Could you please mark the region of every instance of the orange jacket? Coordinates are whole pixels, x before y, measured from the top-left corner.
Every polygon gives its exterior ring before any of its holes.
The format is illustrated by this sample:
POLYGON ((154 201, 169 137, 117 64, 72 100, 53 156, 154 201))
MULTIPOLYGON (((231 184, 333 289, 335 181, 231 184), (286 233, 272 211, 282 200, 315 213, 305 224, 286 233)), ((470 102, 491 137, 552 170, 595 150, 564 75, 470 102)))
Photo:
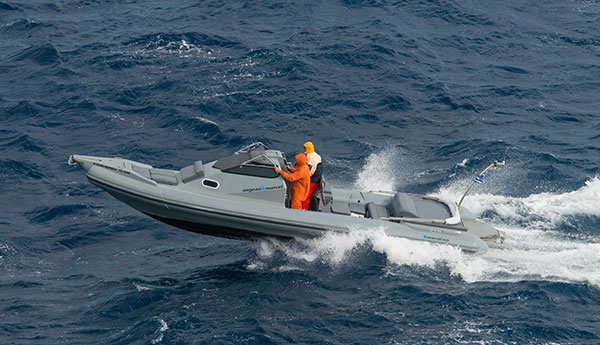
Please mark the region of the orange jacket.
POLYGON ((292 197, 291 204, 291 208, 296 209, 302 209, 302 203, 308 196, 310 185, 310 171, 306 161, 306 154, 302 153, 296 155, 296 167, 291 169, 292 175, 283 171, 280 171, 281 176, 292 183, 291 192, 292 197))

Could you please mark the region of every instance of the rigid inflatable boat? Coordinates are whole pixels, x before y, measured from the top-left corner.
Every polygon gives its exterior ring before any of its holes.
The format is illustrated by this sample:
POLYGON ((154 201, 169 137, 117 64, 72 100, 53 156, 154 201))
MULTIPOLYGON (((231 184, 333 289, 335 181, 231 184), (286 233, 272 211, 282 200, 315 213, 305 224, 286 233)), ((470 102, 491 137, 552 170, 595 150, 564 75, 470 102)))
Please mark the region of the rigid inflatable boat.
MULTIPOLYGON (((263 143, 255 143, 219 160, 206 163, 198 161, 179 170, 158 169, 146 164, 120 158, 111 158, 76 155, 71 155, 68 161, 69 165, 79 165, 85 172, 90 182, 106 191, 119 200, 157 220, 189 231, 221 237, 244 239, 261 237, 304 238, 316 237, 329 232, 349 232, 377 228, 392 236, 455 246, 467 252, 482 253, 488 249, 488 244, 497 244, 503 242, 500 233, 493 227, 477 220, 465 209, 453 202, 437 197, 399 192, 346 190, 331 188, 325 183, 314 193, 310 211, 294 210, 285 206, 289 201, 289 183, 273 170, 274 165, 286 171, 287 162, 282 151, 268 149, 263 143)), ((497 168, 500 163, 496 162, 478 177, 482 179, 488 169, 497 168)))

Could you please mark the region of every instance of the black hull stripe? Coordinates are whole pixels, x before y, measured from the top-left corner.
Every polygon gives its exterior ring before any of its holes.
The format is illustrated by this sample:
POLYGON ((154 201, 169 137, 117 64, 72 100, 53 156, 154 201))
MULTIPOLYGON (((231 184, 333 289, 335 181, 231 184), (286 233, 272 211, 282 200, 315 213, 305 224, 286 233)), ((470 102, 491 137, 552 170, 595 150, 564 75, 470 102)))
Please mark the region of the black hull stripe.
MULTIPOLYGON (((91 183, 99 186, 103 188, 106 187, 117 191, 135 196, 139 198, 150 200, 160 203, 164 204, 195 211, 199 211, 199 209, 158 199, 141 195, 130 191, 126 191, 122 189, 100 181, 91 177, 87 176, 91 183)), ((217 215, 231 217, 235 217, 253 221, 263 222, 271 224, 276 224, 288 226, 298 226, 295 224, 290 223, 273 220, 267 221, 251 217, 240 215, 234 215, 227 213, 213 210, 201 209, 201 211, 211 213, 217 215)), ((316 230, 320 231, 324 231, 328 230, 327 228, 310 226, 308 225, 302 225, 303 228, 316 230)), ((155 215, 150 215, 153 217, 155 215)))
POLYGON ((290 237, 271 235, 245 230, 236 229, 236 228, 208 225, 197 223, 184 221, 176 219, 159 217, 155 215, 143 212, 146 215, 161 222, 177 228, 196 233, 218 237, 241 240, 255 240, 269 238, 276 238, 282 240, 290 240, 296 237, 290 237))

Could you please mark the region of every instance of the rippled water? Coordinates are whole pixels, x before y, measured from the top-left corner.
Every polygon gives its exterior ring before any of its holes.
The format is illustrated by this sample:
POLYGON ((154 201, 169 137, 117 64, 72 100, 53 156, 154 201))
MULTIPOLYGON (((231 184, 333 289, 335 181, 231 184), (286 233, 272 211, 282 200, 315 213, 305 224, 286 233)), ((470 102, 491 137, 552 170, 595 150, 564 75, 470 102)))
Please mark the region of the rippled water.
POLYGON ((600 178, 600 123, 598 91, 600 87, 600 3, 592 1, 509 2, 485 1, 341 1, 337 2, 69 0, 0 1, 0 344, 167 344, 204 343, 235 344, 293 343, 600 344, 600 178), (70 153, 124 157, 167 168, 178 168, 198 159, 210 161, 259 140, 293 155, 307 139, 313 141, 326 163, 326 177, 334 187, 403 190, 459 199, 474 175, 494 160, 506 160, 507 168, 492 175, 465 200, 465 206, 503 231, 507 243, 481 256, 466 255, 453 248, 386 237, 379 229, 357 229, 351 234, 290 243, 274 241, 246 242, 196 235, 157 222, 133 210, 88 183, 81 171, 65 164, 70 153))

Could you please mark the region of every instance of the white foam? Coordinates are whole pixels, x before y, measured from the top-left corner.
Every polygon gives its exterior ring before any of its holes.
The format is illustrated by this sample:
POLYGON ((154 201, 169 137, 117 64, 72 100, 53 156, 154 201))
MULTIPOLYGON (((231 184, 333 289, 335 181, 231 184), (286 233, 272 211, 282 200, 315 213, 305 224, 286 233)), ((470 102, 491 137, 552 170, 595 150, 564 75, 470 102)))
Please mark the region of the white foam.
MULTIPOLYGON (((282 242, 275 240, 260 242, 257 251, 259 258, 248 266, 251 270, 269 268, 265 262, 281 253, 285 259, 277 263, 276 267, 269 267, 277 271, 302 270, 310 268, 312 264, 319 263, 337 267, 348 263, 358 249, 363 248, 385 255, 389 265, 389 272, 393 274, 396 268, 406 265, 427 267, 434 270, 439 264, 447 266, 452 275, 458 276, 467 282, 541 280, 589 283, 600 287, 600 243, 596 242, 591 243, 568 240, 553 232, 513 228, 501 228, 507 241, 499 248, 491 248, 486 254, 479 256, 467 254, 454 247, 388 236, 381 229, 361 230, 356 229, 347 234, 337 233, 330 233, 321 238, 294 242, 282 242)), ((368 251, 362 252, 358 251, 358 255, 368 255, 368 251)))
MULTIPOLYGON (((457 263, 451 269, 467 281, 513 281, 531 279, 588 283, 600 286, 600 242, 600 238, 589 235, 563 234, 556 230, 568 217, 579 216, 600 216, 600 179, 594 176, 581 187, 573 191, 562 193, 543 193, 533 194, 526 197, 511 197, 486 193, 469 195, 462 204, 477 215, 481 215, 484 211, 493 211, 500 216, 497 226, 505 236, 505 243, 497 249, 490 249, 487 254, 464 264, 457 263)), ((458 200, 462 194, 467 181, 462 181, 441 189, 437 194, 451 200, 458 200)))
MULTIPOLYGON (((487 210, 491 210, 499 214, 502 218, 523 221, 532 220, 531 225, 538 228, 552 229, 567 216, 585 215, 600 217, 600 181, 599 177, 593 177, 577 190, 560 194, 546 193, 534 194, 521 198, 489 194, 472 194, 466 197, 463 205, 476 214, 480 214, 487 210)), ((452 200, 458 200, 464 191, 460 182, 448 187, 442 188, 436 195, 452 200)))
MULTIPOLYGON (((193 56, 193 54, 198 55, 207 55, 211 54, 211 51, 195 45, 184 40, 179 41, 170 41, 165 45, 154 48, 157 52, 161 53, 170 54, 175 54, 180 57, 185 58, 193 56)), ((161 38, 160 43, 165 43, 161 38)))
POLYGON ((148 42, 144 47, 136 49, 132 51, 115 51, 115 53, 122 54, 125 56, 140 57, 175 56, 182 58, 202 58, 208 61, 215 60, 215 54, 220 54, 220 50, 212 50, 208 48, 195 45, 185 40, 167 41, 159 36, 156 41, 148 42))
POLYGON ((215 122, 206 118, 199 116, 197 116, 193 118, 203 123, 217 126, 218 128, 218 124, 215 122))
POLYGON ((507 240, 502 247, 497 249, 492 249, 485 255, 477 258, 477 264, 480 268, 474 269, 472 262, 462 267, 454 267, 455 271, 467 281, 496 281, 541 280, 588 283, 600 287, 600 271, 596 268, 600 267, 600 242, 583 242, 566 239, 558 233, 531 229, 506 228, 502 229, 507 240))
POLYGON ((164 332, 169 329, 168 324, 162 319, 158 319, 159 323, 160 323, 159 328, 155 333, 155 334, 158 333, 158 336, 150 342, 153 344, 156 344, 162 341, 163 340, 164 332))
MULTIPOLYGON (((367 231, 355 231, 348 233, 340 233, 330 232, 319 238, 306 240, 299 240, 295 242, 283 242, 276 240, 260 241, 257 249, 257 253, 260 259, 269 259, 280 253, 291 259, 298 264, 319 262, 334 265, 338 265, 345 261, 350 253, 361 244, 365 243, 371 232, 367 231)), ((255 265, 261 266, 260 263, 252 263, 255 265)), ((294 268, 299 266, 294 265, 289 268, 294 268)))
POLYGON ((134 283, 134 285, 137 291, 145 291, 152 290, 152 288, 138 284, 134 283))
POLYGON ((457 164, 456 164, 455 168, 461 167, 464 168, 466 167, 466 163, 470 162, 468 158, 464 158, 466 159, 462 159, 464 160, 457 164))
POLYGON ((460 167, 462 169, 466 168, 466 164, 470 161, 469 160, 468 158, 464 158, 461 162, 456 164, 454 168, 455 171, 448 176, 451 178, 452 178, 457 175, 457 171, 460 167))
POLYGON ((437 264, 445 262, 451 258, 456 261, 463 257, 466 261, 466 255, 457 248, 453 247, 389 236, 380 228, 366 230, 354 229, 347 233, 337 233, 331 232, 321 237, 308 240, 299 240, 295 242, 283 242, 276 240, 260 241, 257 247, 258 261, 251 264, 248 268, 266 268, 265 261, 281 254, 286 258, 276 270, 280 270, 282 266, 288 269, 304 269, 312 264, 319 263, 325 264, 335 267, 347 263, 355 254, 362 255, 361 249, 366 249, 384 254, 389 262, 396 265, 417 265, 435 268, 437 264))
MULTIPOLYGON (((252 268, 268 268, 265 262, 281 254, 286 258, 276 269, 303 269, 315 262, 337 266, 345 264, 359 248, 368 248, 361 255, 367 255, 371 251, 384 254, 389 264, 389 272, 393 274, 397 266, 410 265, 423 266, 435 269, 440 264, 445 265, 452 274, 461 277, 465 282, 538 280, 588 283, 600 287, 600 237, 592 235, 568 234, 560 233, 557 229, 568 217, 577 216, 600 217, 600 179, 594 176, 578 189, 564 193, 540 193, 522 197, 512 197, 487 193, 478 194, 476 189, 465 200, 463 205, 477 215, 492 210, 500 216, 495 225, 504 235, 505 243, 481 256, 468 255, 453 247, 387 236, 381 229, 355 229, 348 234, 332 233, 318 239, 295 242, 262 241, 257 249, 258 261, 252 264, 252 268)), ((359 174, 355 187, 365 190, 387 189, 392 191, 398 182, 397 169, 389 164, 390 160, 398 157, 398 152, 393 149, 388 149, 370 156, 359 174)), ((458 201, 471 181, 463 180, 443 188, 435 194, 450 200, 458 201)))
POLYGON ((387 147, 381 151, 370 154, 363 167, 358 173, 354 188, 361 190, 385 190, 389 191, 393 190, 399 185, 406 183, 411 174, 408 168, 412 166, 411 157, 400 149, 395 147, 387 147))
POLYGON ((25 19, 19 19, 0 26, 0 29, 9 28, 13 27, 18 24, 20 24, 24 21, 28 24, 32 24, 34 25, 39 23, 37 21, 27 18, 25 19))

